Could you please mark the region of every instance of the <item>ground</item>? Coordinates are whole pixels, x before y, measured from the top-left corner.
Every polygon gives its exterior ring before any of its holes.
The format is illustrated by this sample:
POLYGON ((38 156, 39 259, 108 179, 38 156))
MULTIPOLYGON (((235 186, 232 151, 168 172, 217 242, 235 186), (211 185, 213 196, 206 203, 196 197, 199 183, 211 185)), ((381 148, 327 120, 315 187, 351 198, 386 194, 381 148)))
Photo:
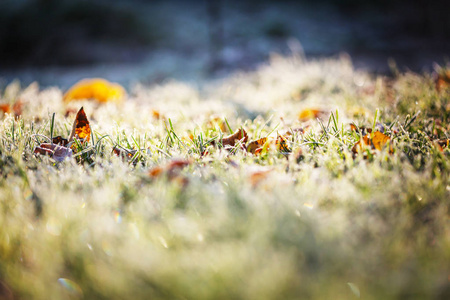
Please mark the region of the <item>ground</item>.
POLYGON ((21 108, 1 116, 0 241, 0 299, 233 299, 448 299, 450 294, 450 226, 449 133, 450 95, 444 82, 437 91, 433 75, 401 72, 390 78, 355 70, 349 58, 308 60, 298 53, 287 57, 275 55, 255 71, 234 73, 220 80, 211 80, 201 87, 172 79, 159 85, 136 85, 123 102, 98 103, 92 100, 63 102, 63 92, 57 87, 41 88, 36 84, 21 87, 17 81, 2 90, 2 103, 21 103, 21 108), (75 139, 72 155, 62 159, 33 152, 50 137, 69 138, 76 113, 83 106, 92 134, 87 144, 75 139), (250 141, 265 137, 276 140, 278 135, 286 138, 286 149, 269 142, 255 155, 246 149, 250 141), (388 142, 378 147, 369 131, 382 131, 388 142), (358 150, 353 147, 365 134, 374 142, 358 150), (245 129, 248 137, 231 141, 227 136, 245 129))

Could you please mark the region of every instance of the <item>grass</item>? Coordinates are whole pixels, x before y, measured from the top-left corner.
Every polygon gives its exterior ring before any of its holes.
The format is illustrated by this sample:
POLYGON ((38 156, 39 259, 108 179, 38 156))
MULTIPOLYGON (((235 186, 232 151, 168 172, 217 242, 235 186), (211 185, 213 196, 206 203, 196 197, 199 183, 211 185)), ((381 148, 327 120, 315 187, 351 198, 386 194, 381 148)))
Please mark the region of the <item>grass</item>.
POLYGON ((49 157, 33 154, 34 148, 45 140, 41 136, 69 136, 75 114, 64 115, 68 107, 62 101, 62 92, 57 88, 41 90, 35 85, 21 89, 16 82, 2 91, 4 101, 23 101, 25 110, 19 119, 7 114, 1 119, 0 238, 0 298, 17 299, 350 299, 447 299, 450 295, 450 211, 449 148, 440 149, 434 140, 449 139, 449 92, 436 92, 431 74, 400 73, 394 78, 385 78, 354 70, 346 58, 310 61, 295 57, 273 57, 270 63, 251 73, 235 74, 226 79, 196 88, 180 82, 170 82, 157 86, 136 86, 125 103, 100 105, 87 101, 68 105, 77 109, 83 105, 91 123, 92 139, 88 144, 80 145, 73 158, 59 163, 49 157), (240 145, 226 149, 212 143, 243 127, 251 140, 292 130, 289 140, 290 154, 269 149, 256 156, 241 149, 240 145), (354 154, 351 149, 361 136, 350 129, 350 122, 370 128, 382 124, 391 139, 393 154, 386 149, 354 154), (191 162, 188 166, 159 176, 150 176, 149 172, 180 158, 191 162), (319 118, 301 122, 298 117, 299 112, 312 106, 325 112, 319 118), (137 151, 121 157, 112 154, 115 146, 137 151))

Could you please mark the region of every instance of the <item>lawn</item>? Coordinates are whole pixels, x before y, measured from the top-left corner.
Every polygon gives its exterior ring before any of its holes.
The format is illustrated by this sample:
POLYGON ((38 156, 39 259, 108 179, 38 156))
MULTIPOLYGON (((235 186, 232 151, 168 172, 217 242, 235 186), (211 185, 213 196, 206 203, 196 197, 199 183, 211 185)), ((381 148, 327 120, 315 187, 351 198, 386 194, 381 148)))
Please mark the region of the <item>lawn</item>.
POLYGON ((36 83, 24 88, 16 81, 1 90, 1 102, 8 113, 0 113, 0 299, 405 299, 450 299, 450 155, 449 144, 450 86, 442 79, 437 86, 432 74, 403 73, 394 68, 392 77, 378 76, 355 70, 347 57, 311 61, 295 55, 289 57, 273 56, 268 63, 251 72, 233 74, 223 79, 210 81, 197 86, 174 80, 151 86, 139 85, 128 87, 128 98, 121 102, 63 101, 63 91, 56 87, 41 90, 36 83), (91 133, 84 141, 76 139, 67 148, 72 154, 62 157, 35 153, 38 146, 57 136, 69 138, 77 112, 82 107, 88 119, 91 133))

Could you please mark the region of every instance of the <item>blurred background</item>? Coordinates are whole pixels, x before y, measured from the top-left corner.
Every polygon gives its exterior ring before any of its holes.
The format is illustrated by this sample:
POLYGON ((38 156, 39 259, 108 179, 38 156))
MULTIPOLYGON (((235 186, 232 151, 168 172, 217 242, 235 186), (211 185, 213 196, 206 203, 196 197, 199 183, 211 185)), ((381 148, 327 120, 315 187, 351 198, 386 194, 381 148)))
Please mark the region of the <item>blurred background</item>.
POLYGON ((160 83, 170 78, 196 82, 206 79, 223 77, 237 70, 252 70, 261 63, 266 62, 272 53, 287 55, 292 53, 303 54, 308 58, 337 56, 344 52, 349 54, 356 68, 389 75, 390 71, 389 61, 394 61, 400 70, 430 71, 434 62, 444 64, 450 55, 450 9, 448 1, 406 0, 309 0, 289 1, 261 0, 257 1, 215 0, 167 1, 131 0, 0 0, 0 88, 16 78, 25 84, 37 81, 43 86, 56 85, 66 88, 81 78, 92 77, 102 77, 128 85, 137 82, 148 84, 160 83))

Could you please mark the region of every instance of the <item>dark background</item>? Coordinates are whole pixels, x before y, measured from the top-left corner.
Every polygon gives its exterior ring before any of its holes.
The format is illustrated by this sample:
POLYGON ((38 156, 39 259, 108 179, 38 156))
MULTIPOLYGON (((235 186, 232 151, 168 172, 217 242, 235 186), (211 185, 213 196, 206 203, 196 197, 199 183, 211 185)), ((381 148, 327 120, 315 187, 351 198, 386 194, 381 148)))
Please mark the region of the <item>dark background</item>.
POLYGON ((197 79, 226 74, 235 70, 249 70, 268 59, 271 52, 287 54, 300 45, 308 58, 333 56, 343 52, 349 53, 356 67, 378 73, 389 74, 388 59, 392 58, 401 69, 410 69, 418 72, 431 70, 433 62, 444 64, 450 53, 450 10, 447 1, 363 0, 244 1, 222 0, 175 1, 115 0, 4 0, 0 2, 0 77, 7 81, 16 78, 26 81, 38 80, 45 84, 67 84, 58 80, 67 76, 67 83, 79 77, 99 76, 129 82, 131 78, 146 82, 157 82, 170 77, 187 77, 197 79))

